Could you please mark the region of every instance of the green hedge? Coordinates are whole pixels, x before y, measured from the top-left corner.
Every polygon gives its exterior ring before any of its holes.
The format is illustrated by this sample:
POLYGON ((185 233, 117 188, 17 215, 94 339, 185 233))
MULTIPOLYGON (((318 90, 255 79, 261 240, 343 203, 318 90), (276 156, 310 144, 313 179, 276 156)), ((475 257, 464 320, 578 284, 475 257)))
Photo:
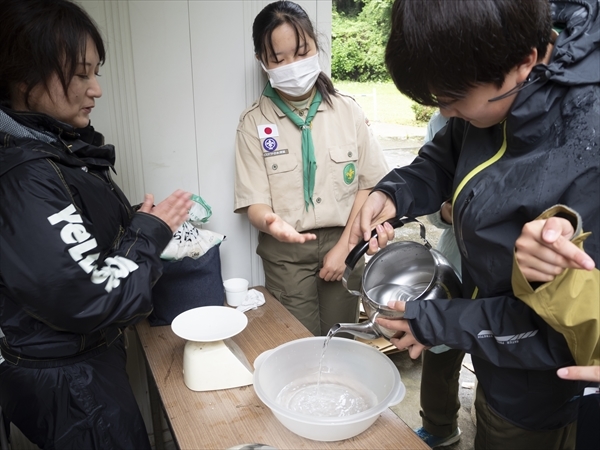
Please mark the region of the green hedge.
POLYGON ((332 29, 332 77, 339 80, 358 81, 385 81, 390 79, 384 61, 385 47, 389 31, 389 17, 392 0, 365 0, 363 10, 356 17, 349 17, 336 11, 333 12, 332 29))
POLYGON ((415 119, 419 122, 428 123, 434 113, 437 109, 436 107, 426 106, 413 102, 411 108, 415 115, 415 119))

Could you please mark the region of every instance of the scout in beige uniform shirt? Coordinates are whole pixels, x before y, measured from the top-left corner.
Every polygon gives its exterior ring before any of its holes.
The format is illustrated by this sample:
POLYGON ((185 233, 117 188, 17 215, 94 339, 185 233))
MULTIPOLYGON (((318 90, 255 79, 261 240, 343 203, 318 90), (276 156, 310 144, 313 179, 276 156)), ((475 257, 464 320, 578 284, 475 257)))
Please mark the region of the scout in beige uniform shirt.
MULTIPOLYGON (((303 188, 303 168, 300 129, 268 98, 263 96, 242 114, 237 131, 236 150, 235 212, 241 213, 252 204, 265 204, 297 231, 317 233, 317 240, 299 244, 282 243, 265 233, 260 233, 258 253, 263 259, 268 289, 314 334, 325 334, 335 322, 356 320, 357 299, 348 294, 340 282, 311 281, 320 285, 316 295, 298 290, 312 291, 306 285, 309 277, 318 277, 319 266, 325 253, 336 243, 347 223, 357 192, 372 188, 388 171, 381 149, 367 125, 363 112, 351 97, 339 94, 331 97, 333 107, 322 101, 311 125, 317 167, 312 206, 305 207, 303 188), (330 307, 323 308, 323 302, 331 302, 330 307)), ((306 114, 306 110, 299 110, 298 115, 306 114)))

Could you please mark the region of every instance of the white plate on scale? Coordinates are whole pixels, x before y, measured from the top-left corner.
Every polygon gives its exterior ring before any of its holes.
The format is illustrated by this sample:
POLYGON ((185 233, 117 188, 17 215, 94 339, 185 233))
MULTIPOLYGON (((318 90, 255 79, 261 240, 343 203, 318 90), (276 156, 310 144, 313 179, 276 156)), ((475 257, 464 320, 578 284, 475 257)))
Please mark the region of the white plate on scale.
POLYGON ((224 306, 205 306, 188 310, 178 315, 172 322, 171 326, 174 333, 180 337, 189 341, 202 342, 214 342, 229 338, 236 335, 246 328, 248 321, 246 315, 236 309, 224 306))
POLYGON ((207 391, 225 389, 250 385, 253 377, 250 366, 239 348, 232 342, 227 339, 238 334, 247 326, 248 320, 244 313, 236 309, 224 306, 207 306, 196 308, 183 312, 174 319, 171 325, 173 332, 180 337, 187 340, 184 348, 183 363, 183 374, 184 382, 191 391, 207 391))

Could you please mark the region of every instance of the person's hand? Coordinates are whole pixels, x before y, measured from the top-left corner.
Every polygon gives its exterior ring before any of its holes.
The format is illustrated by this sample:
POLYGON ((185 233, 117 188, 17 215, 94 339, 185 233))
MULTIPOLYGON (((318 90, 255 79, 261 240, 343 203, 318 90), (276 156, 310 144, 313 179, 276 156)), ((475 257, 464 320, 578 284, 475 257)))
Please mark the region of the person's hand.
MULTIPOLYGON (((396 335, 390 340, 391 343, 401 350, 407 349, 411 358, 415 359, 419 357, 423 351, 430 347, 428 347, 420 343, 414 336, 410 328, 408 320, 404 319, 389 319, 377 318, 376 321, 379 325, 385 328, 397 331, 396 335)), ((388 306, 394 310, 405 312, 405 301, 389 301, 388 306)))
POLYGON ((565 269, 570 268, 592 270, 595 266, 594 261, 583 251, 570 241, 574 233, 573 227, 568 220, 557 217, 535 220, 525 224, 519 237, 515 243, 515 257, 524 276, 530 282, 546 282, 551 281, 565 269))
POLYGON ((570 380, 577 380, 595 382, 600 382, 600 366, 571 366, 558 369, 557 374, 560 378, 570 380))
POLYGON ((339 242, 324 256, 323 265, 319 273, 319 277, 325 281, 340 281, 344 272, 346 267, 345 260, 348 255, 348 250, 345 243, 341 244, 339 242))
POLYGON ((284 221, 281 217, 274 213, 268 212, 264 218, 266 227, 269 233, 276 239, 281 242, 290 243, 302 243, 316 239, 316 235, 312 233, 300 233, 294 229, 291 225, 284 221))
POLYGON ((441 217, 446 223, 451 224, 453 223, 452 214, 452 204, 451 200, 449 200, 445 202, 441 205, 440 212, 441 217))
POLYGON ((391 198, 379 191, 375 191, 370 194, 360 210, 351 227, 349 239, 349 249, 351 250, 362 240, 369 242, 368 254, 373 254, 380 248, 384 248, 389 240, 393 239, 394 235, 394 229, 387 223, 383 224, 381 223, 396 216, 396 208, 391 198), (378 237, 371 239, 371 232, 373 228, 377 228, 378 237))
POLYGON ((153 215, 161 219, 168 225, 172 232, 176 231, 188 217, 188 213, 193 204, 191 200, 192 193, 181 190, 177 190, 164 200, 154 207, 154 197, 151 193, 145 195, 144 201, 138 211, 153 215))

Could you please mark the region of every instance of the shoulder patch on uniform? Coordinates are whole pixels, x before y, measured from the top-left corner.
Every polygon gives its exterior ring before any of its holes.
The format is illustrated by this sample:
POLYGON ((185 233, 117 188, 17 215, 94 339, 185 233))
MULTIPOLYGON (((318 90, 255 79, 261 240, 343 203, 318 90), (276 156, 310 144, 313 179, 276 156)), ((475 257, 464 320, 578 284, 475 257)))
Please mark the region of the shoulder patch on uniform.
POLYGON ((257 129, 258 133, 260 139, 272 138, 280 136, 279 135, 278 128, 276 124, 265 124, 257 125, 257 129))
POLYGON ((268 138, 264 139, 262 144, 264 151, 268 152, 272 152, 276 150, 278 146, 278 143, 276 139, 272 137, 266 137, 268 138))

